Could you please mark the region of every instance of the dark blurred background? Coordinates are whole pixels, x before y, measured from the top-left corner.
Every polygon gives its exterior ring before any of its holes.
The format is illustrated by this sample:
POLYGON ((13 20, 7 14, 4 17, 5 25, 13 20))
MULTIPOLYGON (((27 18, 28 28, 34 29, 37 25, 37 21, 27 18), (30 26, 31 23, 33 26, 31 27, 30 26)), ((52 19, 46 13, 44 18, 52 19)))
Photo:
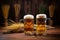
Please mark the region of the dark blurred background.
MULTIPOLYGON (((4 20, 5 22, 3 15, 3 13, 1 7, 2 5, 9 4, 10 6, 9 14, 8 19, 11 19, 15 21, 16 17, 15 19, 15 13, 13 5, 16 3, 18 3, 22 6, 21 7, 19 14, 19 19, 23 19, 23 16, 26 14, 31 14, 35 16, 37 15, 35 14, 39 14, 39 6, 42 1, 43 1, 46 6, 47 10, 45 11, 45 15, 46 14, 48 18, 50 18, 49 13, 49 8, 48 8, 50 4, 51 6, 51 1, 52 3, 55 2, 55 5, 54 16, 52 17, 53 23, 52 25, 56 26, 56 25, 60 26, 60 1, 58 0, 0 0, 0 26, 4 26, 4 20), (26 10, 27 10, 27 11, 26 12, 26 10)), ((49 22, 46 23, 49 24, 49 22)))

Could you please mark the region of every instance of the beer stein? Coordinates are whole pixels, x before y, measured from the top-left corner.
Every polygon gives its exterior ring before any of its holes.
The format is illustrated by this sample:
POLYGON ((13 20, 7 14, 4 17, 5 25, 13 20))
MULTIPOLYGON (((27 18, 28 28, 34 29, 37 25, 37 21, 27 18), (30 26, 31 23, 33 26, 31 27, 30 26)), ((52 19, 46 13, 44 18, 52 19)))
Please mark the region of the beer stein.
POLYGON ((34 16, 29 14, 27 15, 25 15, 24 18, 24 33, 27 34, 33 34, 33 29, 34 31, 33 27, 34 29, 34 16))
POLYGON ((46 31, 46 22, 47 18, 46 14, 37 14, 36 17, 36 26, 37 24, 36 29, 36 33, 39 34, 44 34, 46 31))

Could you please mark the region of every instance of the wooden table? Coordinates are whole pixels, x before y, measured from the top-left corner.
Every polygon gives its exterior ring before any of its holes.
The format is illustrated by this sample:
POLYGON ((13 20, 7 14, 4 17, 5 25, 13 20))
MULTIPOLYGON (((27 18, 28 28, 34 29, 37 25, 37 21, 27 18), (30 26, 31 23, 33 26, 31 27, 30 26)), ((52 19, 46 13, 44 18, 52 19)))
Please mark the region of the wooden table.
POLYGON ((60 40, 60 28, 56 27, 58 28, 47 30, 47 35, 43 36, 28 36, 23 33, 19 33, 7 34, 0 34, 0 40, 60 40))

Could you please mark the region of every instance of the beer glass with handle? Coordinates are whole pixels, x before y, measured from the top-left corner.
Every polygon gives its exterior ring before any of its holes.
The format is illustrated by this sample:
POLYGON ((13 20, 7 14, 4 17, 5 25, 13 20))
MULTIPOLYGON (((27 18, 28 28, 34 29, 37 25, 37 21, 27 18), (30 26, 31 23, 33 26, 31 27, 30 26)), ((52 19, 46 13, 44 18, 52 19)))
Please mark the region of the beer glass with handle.
POLYGON ((37 14, 36 17, 36 23, 37 27, 36 25, 36 31, 37 35, 42 34, 44 34, 46 31, 46 22, 47 18, 46 14, 37 14))
POLYGON ((33 34, 34 22, 34 16, 29 14, 27 15, 25 15, 24 18, 24 33, 27 34, 31 34, 32 35, 33 34))

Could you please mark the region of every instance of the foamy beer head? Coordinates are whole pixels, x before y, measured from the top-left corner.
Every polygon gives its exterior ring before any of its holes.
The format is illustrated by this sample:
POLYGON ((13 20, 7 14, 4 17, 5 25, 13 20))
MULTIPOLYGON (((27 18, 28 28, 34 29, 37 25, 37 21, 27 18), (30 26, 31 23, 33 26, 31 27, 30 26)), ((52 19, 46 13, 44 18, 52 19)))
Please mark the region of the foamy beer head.
POLYGON ((46 14, 37 14, 36 18, 38 18, 42 17, 47 18, 46 14))
POLYGON ((39 18, 43 18, 47 19, 47 18, 46 14, 37 14, 36 16, 37 20, 39 18))
POLYGON ((26 15, 25 14, 24 19, 34 19, 34 16, 32 15, 26 15))
POLYGON ((25 15, 24 18, 24 22, 32 22, 34 18, 34 16, 29 14, 30 15, 25 15))
POLYGON ((47 17, 46 14, 37 14, 36 17, 36 23, 39 24, 46 24, 47 17))

